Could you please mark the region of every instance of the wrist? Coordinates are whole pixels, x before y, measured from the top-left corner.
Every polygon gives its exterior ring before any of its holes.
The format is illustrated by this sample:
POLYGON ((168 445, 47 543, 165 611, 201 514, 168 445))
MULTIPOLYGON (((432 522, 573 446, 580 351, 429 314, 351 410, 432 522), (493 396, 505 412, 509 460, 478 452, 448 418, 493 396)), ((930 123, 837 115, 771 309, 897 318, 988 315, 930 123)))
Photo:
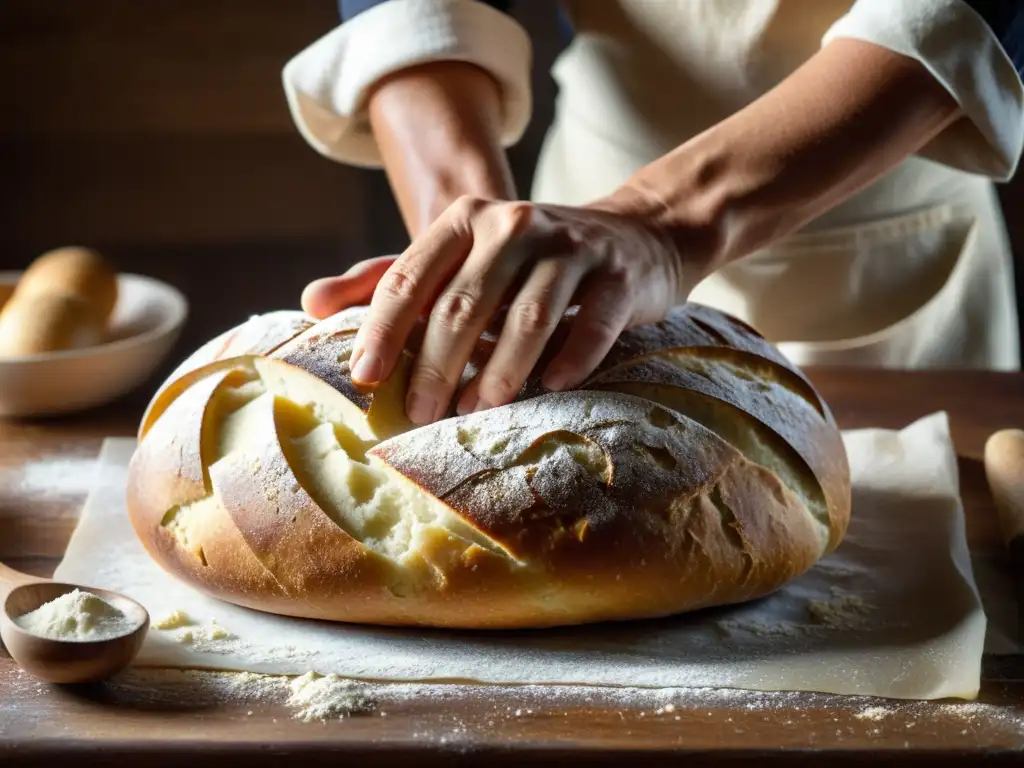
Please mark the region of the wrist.
POLYGON ((727 261, 734 247, 735 211, 738 200, 748 194, 751 181, 740 172, 736 156, 712 129, 641 169, 610 195, 591 203, 588 207, 643 221, 645 225, 670 244, 680 259, 685 259, 688 270, 702 279, 727 261))
POLYGON ((515 187, 500 138, 500 116, 501 106, 497 84, 489 74, 473 65, 460 62, 435 62, 399 72, 377 86, 369 98, 370 121, 389 179, 410 234, 414 237, 426 229, 454 200, 463 195, 502 199, 515 198, 515 187))
POLYGON ((422 231, 459 198, 465 195, 486 199, 505 200, 515 199, 515 189, 508 166, 478 151, 475 147, 452 146, 445 152, 420 158, 423 164, 414 171, 419 176, 418 209, 410 223, 415 230, 422 231))

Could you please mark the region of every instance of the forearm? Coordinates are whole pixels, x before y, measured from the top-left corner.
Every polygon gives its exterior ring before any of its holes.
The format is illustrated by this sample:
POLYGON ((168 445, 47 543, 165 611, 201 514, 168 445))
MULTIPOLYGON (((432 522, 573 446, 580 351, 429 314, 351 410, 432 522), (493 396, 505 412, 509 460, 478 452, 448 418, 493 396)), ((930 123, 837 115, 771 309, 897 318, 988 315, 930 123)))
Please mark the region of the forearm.
POLYGON ((702 253, 694 267, 702 276, 732 260, 748 254, 801 227, 887 172, 959 117, 958 105, 919 63, 882 48, 860 41, 841 39, 830 44, 765 96, 637 173, 623 188, 596 206, 626 209, 652 218, 679 243, 681 253, 702 253), (692 241, 695 232, 705 239, 697 248, 692 241))
POLYGON ((516 192, 500 136, 501 103, 497 84, 486 72, 472 65, 459 62, 438 62, 401 71, 379 84, 371 94, 368 106, 371 124, 390 183, 411 236, 417 236, 460 195, 469 195, 497 199, 515 199, 516 192))

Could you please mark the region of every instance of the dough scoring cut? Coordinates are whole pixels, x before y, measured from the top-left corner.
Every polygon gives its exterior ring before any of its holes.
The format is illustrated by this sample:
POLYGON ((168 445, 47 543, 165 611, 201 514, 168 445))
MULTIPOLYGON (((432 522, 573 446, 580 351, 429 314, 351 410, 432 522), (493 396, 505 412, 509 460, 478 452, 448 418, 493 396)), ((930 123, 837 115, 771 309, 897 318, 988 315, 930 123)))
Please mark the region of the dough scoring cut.
MULTIPOLYGON (((832 414, 805 376, 751 328, 719 312, 694 304, 675 309, 663 322, 626 331, 595 373, 576 391, 545 394, 533 376, 515 403, 415 429, 404 417, 405 391, 414 348, 407 349, 392 377, 371 392, 352 383, 348 361, 365 308, 353 308, 318 323, 296 311, 261 315, 203 345, 158 390, 144 416, 129 474, 128 505, 134 529, 153 558, 175 576, 220 599, 262 611, 344 622, 468 628, 521 628, 656 617, 768 595, 839 545, 850 517, 850 478, 845 450, 832 414)), ((470 380, 489 357, 497 339, 485 333, 462 380, 470 380)), ((566 316, 552 349, 564 338, 573 318, 566 316)))

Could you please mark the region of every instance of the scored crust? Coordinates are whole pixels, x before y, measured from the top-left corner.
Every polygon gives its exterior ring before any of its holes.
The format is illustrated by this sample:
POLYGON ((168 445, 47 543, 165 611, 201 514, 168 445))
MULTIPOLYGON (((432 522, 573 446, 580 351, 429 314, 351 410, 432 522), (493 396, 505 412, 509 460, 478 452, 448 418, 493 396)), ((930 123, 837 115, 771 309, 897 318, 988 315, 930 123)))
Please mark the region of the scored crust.
MULTIPOLYGON (((415 429, 404 417, 404 395, 415 343, 409 345, 392 377, 371 392, 353 385, 347 364, 365 308, 354 308, 317 323, 298 313, 264 315, 204 346, 175 372, 155 396, 139 430, 140 444, 130 468, 128 502, 132 523, 151 556, 172 574, 224 600, 275 613, 348 622, 475 628, 536 627, 659 616, 762 597, 804 572, 842 540, 851 512, 847 457, 832 414, 804 375, 750 328, 715 310, 691 304, 672 311, 663 322, 626 331, 582 389, 544 394, 533 375, 515 403, 415 429)), ((463 381, 482 369, 494 347, 494 335, 483 335, 463 381)), ((551 348, 565 339, 572 317, 566 317, 551 348)))

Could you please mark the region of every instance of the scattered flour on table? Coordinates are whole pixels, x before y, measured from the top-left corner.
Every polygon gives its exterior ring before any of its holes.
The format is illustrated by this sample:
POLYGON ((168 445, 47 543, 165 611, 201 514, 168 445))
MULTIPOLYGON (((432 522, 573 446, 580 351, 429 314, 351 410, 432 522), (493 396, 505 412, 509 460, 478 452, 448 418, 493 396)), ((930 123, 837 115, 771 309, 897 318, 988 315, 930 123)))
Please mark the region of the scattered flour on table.
POLYGON ((234 639, 234 636, 223 627, 216 623, 212 618, 208 627, 186 627, 174 637, 179 643, 191 646, 200 651, 214 647, 217 641, 234 639))
POLYGON ((949 727, 958 727, 960 735, 966 735, 970 730, 985 727, 989 728, 1006 729, 1015 734, 1024 731, 1024 709, 1007 705, 998 705, 980 702, 956 702, 942 703, 923 701, 906 701, 869 706, 854 713, 854 719, 874 722, 889 721, 896 727, 911 730, 922 724, 934 725, 936 721, 941 721, 949 727))
POLYGON ((797 692, 765 692, 736 689, 696 688, 617 688, 571 685, 485 685, 446 683, 385 683, 361 681, 311 673, 298 677, 188 670, 130 669, 115 679, 123 697, 160 700, 163 695, 170 704, 186 698, 204 707, 215 702, 245 706, 244 714, 271 703, 289 708, 294 719, 306 722, 344 720, 354 717, 387 717, 392 709, 429 704, 429 726, 412 734, 414 738, 447 741, 464 739, 505 722, 512 723, 530 718, 568 716, 582 708, 611 710, 624 720, 639 718, 666 721, 700 721, 724 710, 738 713, 734 724, 738 728, 751 717, 789 727, 820 725, 822 712, 832 713, 839 737, 859 732, 849 726, 850 720, 880 724, 870 732, 879 735, 883 728, 909 730, 922 723, 962 730, 972 729, 1009 737, 1024 729, 1024 710, 976 702, 950 703, 881 700, 873 698, 797 692), (460 711, 473 713, 469 715, 448 714, 460 711))
POLYGON ((152 625, 154 629, 169 633, 175 641, 189 650, 201 654, 237 655, 252 656, 256 655, 265 661, 290 661, 311 660, 317 656, 319 652, 299 648, 294 646, 256 646, 237 636, 212 618, 207 626, 199 626, 197 622, 185 612, 179 609, 171 612, 152 625))
POLYGON ((369 713, 375 708, 369 685, 334 675, 322 675, 312 671, 297 677, 266 675, 248 672, 212 672, 193 670, 163 670, 135 669, 123 674, 120 679, 130 684, 133 689, 151 696, 159 694, 161 687, 180 689, 226 702, 283 704, 291 710, 295 719, 305 722, 336 720, 355 714, 369 713))
POLYGON ((126 635, 139 626, 117 608, 96 595, 75 589, 48 602, 35 610, 15 618, 15 624, 35 635, 50 639, 70 641, 94 641, 110 639, 126 635))
POLYGON ((186 627, 193 623, 191 619, 185 611, 177 609, 151 623, 153 629, 164 631, 186 627))
POLYGON ((854 715, 856 719, 861 720, 879 721, 891 715, 893 711, 880 706, 873 706, 860 711, 854 715))
POLYGON ((373 706, 373 700, 365 694, 364 688, 351 679, 342 678, 335 674, 323 676, 311 671, 293 680, 289 685, 291 694, 287 701, 287 705, 296 711, 295 718, 305 721, 336 719, 355 713, 369 711, 373 706))
POLYGON ((64 458, 62 459, 45 459, 27 462, 19 467, 18 473, 11 478, 13 486, 22 494, 46 498, 57 498, 67 496, 85 495, 91 490, 97 477, 97 458, 64 458))
POLYGON ((290 679, 284 676, 266 675, 248 672, 233 673, 229 672, 209 672, 181 671, 180 674, 197 677, 204 687, 211 687, 232 698, 245 702, 274 701, 287 689, 290 679))

